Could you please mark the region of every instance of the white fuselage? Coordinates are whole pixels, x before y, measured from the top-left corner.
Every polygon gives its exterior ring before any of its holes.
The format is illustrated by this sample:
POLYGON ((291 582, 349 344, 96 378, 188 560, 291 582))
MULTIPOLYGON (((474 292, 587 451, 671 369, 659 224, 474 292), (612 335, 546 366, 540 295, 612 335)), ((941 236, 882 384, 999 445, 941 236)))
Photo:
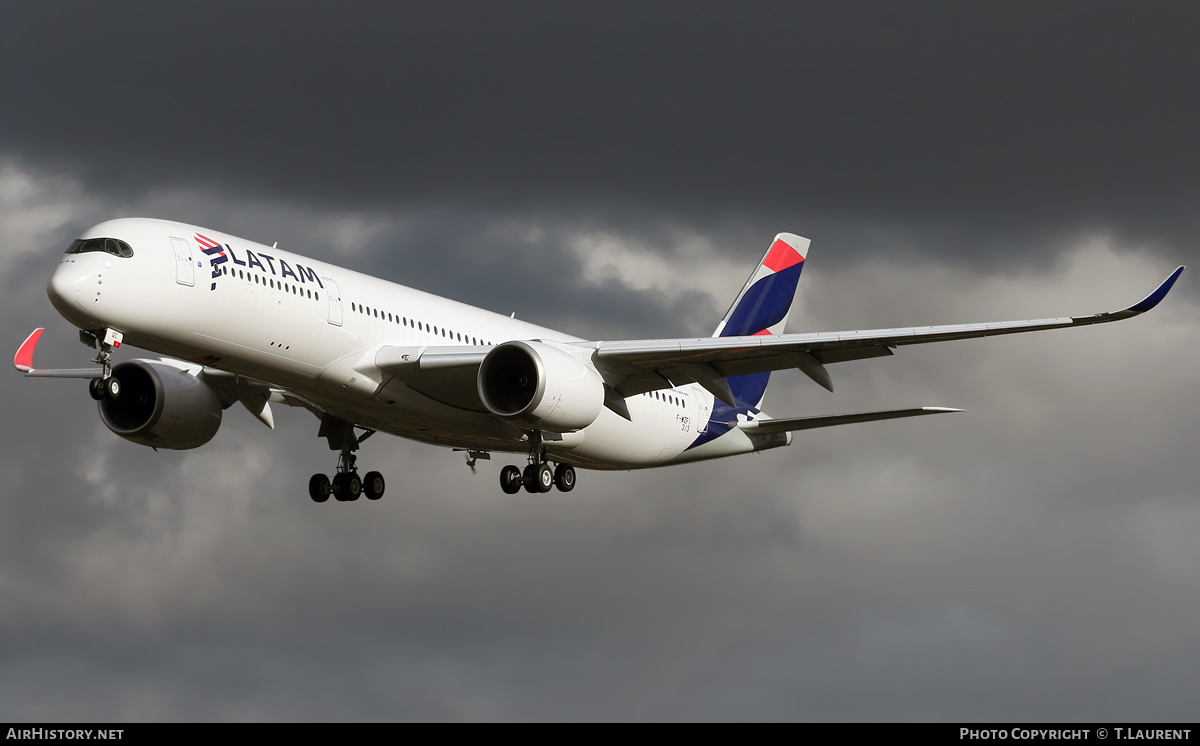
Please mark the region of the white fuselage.
MULTIPOLYGON (((526 432, 489 413, 447 405, 417 391, 374 366, 375 353, 384 346, 429 347, 493 346, 514 339, 578 344, 579 338, 219 232, 170 221, 135 218, 103 222, 81 237, 117 237, 133 247, 133 257, 124 258, 98 252, 66 255, 49 283, 49 293, 57 310, 80 329, 110 328, 123 333, 127 344, 263 381, 290 391, 347 422, 432 444, 473 450, 523 452, 529 449, 526 432), (219 247, 205 254, 199 234, 219 247)), ((600 469, 631 469, 726 456, 756 450, 750 438, 738 428, 692 449, 714 406, 713 395, 696 384, 626 398, 631 420, 604 408, 591 426, 544 443, 554 460, 600 469)))

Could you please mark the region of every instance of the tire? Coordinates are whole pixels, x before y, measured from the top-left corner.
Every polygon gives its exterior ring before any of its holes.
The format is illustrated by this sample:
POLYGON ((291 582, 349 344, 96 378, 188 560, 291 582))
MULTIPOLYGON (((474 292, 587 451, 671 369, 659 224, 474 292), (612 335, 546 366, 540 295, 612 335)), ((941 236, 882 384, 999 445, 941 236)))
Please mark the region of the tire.
POLYGON ((91 398, 98 401, 102 400, 105 396, 105 387, 103 379, 99 378, 94 378, 89 381, 88 388, 91 398))
POLYGON ((104 381, 104 387, 105 395, 111 399, 115 399, 120 396, 122 388, 119 379, 114 376, 111 376, 104 381))
POLYGON ((554 470, 547 461, 536 466, 536 485, 538 493, 546 493, 552 490, 554 486, 554 470))
POLYGON ((554 482, 560 492, 569 492, 574 489, 576 482, 576 473, 574 468, 571 464, 562 463, 557 466, 554 475, 554 482))
POLYGON ((332 491, 332 487, 327 476, 323 474, 315 474, 310 478, 309 487, 309 493, 312 500, 318 503, 323 503, 327 501, 332 491))
POLYGON ((335 499, 340 502, 347 502, 346 474, 342 473, 334 474, 332 481, 332 493, 335 499))
POLYGON ((357 501, 362 493, 362 482, 357 473, 350 473, 345 476, 344 482, 347 494, 346 501, 357 501))
POLYGON ((522 483, 526 492, 533 493, 538 492, 538 479, 537 474, 538 464, 530 464, 525 467, 522 476, 522 483))
POLYGON ((500 482, 502 490, 507 494, 515 494, 521 490, 523 483, 521 471, 517 466, 511 465, 504 466, 500 473, 500 482))
POLYGON ((362 486, 368 500, 378 500, 383 496, 385 488, 385 480, 381 473, 374 471, 367 473, 362 486))

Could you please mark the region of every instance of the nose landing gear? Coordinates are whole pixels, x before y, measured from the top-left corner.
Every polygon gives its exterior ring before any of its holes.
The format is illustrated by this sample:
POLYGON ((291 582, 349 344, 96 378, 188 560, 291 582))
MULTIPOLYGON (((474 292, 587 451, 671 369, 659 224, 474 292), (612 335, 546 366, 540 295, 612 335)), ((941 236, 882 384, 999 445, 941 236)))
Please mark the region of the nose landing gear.
POLYGON ((107 398, 114 399, 120 396, 121 390, 120 381, 112 376, 112 350, 120 346, 124 335, 111 329, 105 329, 103 338, 99 333, 81 330, 79 335, 81 342, 99 351, 92 362, 102 366, 101 375, 89 381, 89 395, 95 400, 99 401, 107 398))

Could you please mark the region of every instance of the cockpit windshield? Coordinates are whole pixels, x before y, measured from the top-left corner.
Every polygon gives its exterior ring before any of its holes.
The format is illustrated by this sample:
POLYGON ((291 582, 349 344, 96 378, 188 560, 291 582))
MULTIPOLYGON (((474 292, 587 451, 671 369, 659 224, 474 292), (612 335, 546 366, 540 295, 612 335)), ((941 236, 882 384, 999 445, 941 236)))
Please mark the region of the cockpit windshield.
POLYGON ((111 255, 126 258, 133 256, 133 250, 126 242, 111 238, 76 239, 65 252, 69 254, 75 254, 102 251, 111 255))

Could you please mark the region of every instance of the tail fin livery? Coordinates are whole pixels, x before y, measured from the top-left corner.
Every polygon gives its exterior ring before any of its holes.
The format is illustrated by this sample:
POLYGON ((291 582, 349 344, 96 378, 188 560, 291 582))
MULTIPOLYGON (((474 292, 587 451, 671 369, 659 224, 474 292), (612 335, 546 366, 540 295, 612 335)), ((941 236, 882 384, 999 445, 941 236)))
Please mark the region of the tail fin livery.
POLYGON ((777 235, 771 246, 755 269, 714 333, 713 337, 742 336, 764 334, 778 334, 783 331, 810 243, 808 239, 789 233, 782 233, 777 235))
MULTIPOLYGON (((745 336, 770 334, 775 335, 783 332, 810 244, 808 239, 789 233, 779 233, 714 332, 713 337, 745 336)), ((769 379, 770 373, 759 373, 727 378, 727 382, 739 406, 756 409, 760 407, 769 379)))

